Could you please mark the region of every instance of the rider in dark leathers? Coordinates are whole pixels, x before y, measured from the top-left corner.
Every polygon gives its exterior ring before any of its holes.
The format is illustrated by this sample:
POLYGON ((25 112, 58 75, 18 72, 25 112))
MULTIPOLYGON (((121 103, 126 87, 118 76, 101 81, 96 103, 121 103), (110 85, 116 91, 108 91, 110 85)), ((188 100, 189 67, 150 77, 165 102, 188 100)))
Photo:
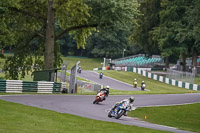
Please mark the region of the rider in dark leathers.
MULTIPOLYGON (((108 97, 109 91, 109 86, 106 86, 106 88, 103 88, 98 91, 98 92, 103 91, 104 91, 104 92, 106 96, 107 97, 108 97)), ((102 99, 105 100, 107 98, 102 99)))

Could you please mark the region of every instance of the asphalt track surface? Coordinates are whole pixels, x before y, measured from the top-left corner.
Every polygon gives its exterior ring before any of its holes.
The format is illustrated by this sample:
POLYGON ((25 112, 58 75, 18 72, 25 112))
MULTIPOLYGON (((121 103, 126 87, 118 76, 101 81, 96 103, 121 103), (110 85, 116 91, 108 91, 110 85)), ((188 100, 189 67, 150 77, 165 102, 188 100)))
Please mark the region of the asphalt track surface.
MULTIPOLYGON (((7 101, 13 102, 45 109, 51 110, 63 113, 67 113, 84 117, 99 120, 119 123, 127 125, 132 125, 154 129, 174 132, 181 133, 192 133, 192 132, 180 130, 175 128, 161 125, 154 124, 142 121, 136 118, 132 118, 123 116, 118 120, 113 118, 107 118, 108 111, 116 102, 124 99, 130 97, 130 95, 117 95, 109 96, 104 102, 97 104, 91 104, 94 100, 95 96, 77 95, 10 95, 12 96, 6 95, 8 96, 0 96, 0 99, 7 101)), ((200 103, 200 94, 168 94, 166 95, 134 95, 135 99, 136 99, 134 103, 135 107, 159 106, 177 105, 195 103, 200 103)), ((83 72, 77 75, 88 80, 107 86, 108 84, 111 88, 121 90, 140 91, 140 88, 133 88, 133 86, 113 79, 105 76, 104 75, 103 79, 99 79, 99 74, 91 71, 81 71, 83 72)))
POLYGON ((110 86, 110 88, 120 90, 136 91, 140 91, 142 89, 138 88, 133 88, 133 85, 132 85, 119 81, 106 76, 103 76, 103 79, 101 79, 99 78, 99 74, 95 72, 91 71, 82 71, 80 75, 78 72, 78 76, 80 77, 94 82, 105 86, 110 86))
MULTIPOLYGON (((9 95, 1 95, 0 99, 7 101, 13 102, 45 109, 51 110, 63 113, 67 113, 84 117, 99 120, 119 123, 127 125, 132 125, 154 129, 174 132, 181 133, 190 133, 192 132, 180 130, 172 127, 163 126, 161 125, 153 124, 146 122, 138 120, 140 119, 122 116, 120 119, 108 118, 107 115, 108 110, 118 101, 130 97, 130 95, 110 95, 110 96, 106 98, 106 100, 101 103, 97 104, 92 104, 93 100, 94 100, 95 96, 85 95, 9 95)), ((134 95, 135 99, 136 99, 134 103, 135 107, 158 106, 177 105, 181 104, 198 103, 200 102, 200 94, 196 93, 192 93, 194 94, 178 94, 156 95, 134 95)))

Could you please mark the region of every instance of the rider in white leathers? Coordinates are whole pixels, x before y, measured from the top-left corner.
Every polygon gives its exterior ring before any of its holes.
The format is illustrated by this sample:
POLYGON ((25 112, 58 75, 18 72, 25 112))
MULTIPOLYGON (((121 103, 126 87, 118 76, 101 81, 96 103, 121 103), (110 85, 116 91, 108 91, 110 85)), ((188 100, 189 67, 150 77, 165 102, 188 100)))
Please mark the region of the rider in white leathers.
MULTIPOLYGON (((120 104, 126 102, 128 107, 127 110, 130 111, 131 111, 132 107, 134 106, 133 103, 135 99, 132 95, 129 99, 125 99, 121 101, 116 103, 116 104, 113 108, 114 111, 115 107, 116 107, 120 104)), ((126 117, 128 112, 125 113, 127 114, 124 114, 126 117)))

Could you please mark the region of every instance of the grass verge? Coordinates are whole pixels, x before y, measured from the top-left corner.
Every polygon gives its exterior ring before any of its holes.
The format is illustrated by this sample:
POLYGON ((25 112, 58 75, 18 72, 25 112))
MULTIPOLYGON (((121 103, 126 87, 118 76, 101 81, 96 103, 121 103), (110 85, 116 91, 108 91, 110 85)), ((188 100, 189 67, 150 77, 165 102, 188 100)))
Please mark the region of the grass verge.
POLYGON ((176 106, 172 106, 154 107, 149 107, 137 108, 136 110, 129 112, 128 116, 140 118, 142 120, 147 121, 153 123, 169 126, 174 127, 185 130, 197 132, 200 132, 200 115, 199 111, 200 107, 200 103, 195 103, 197 104, 180 105, 176 106), (145 116, 147 116, 147 119, 145 119, 145 116))
POLYGON ((82 58, 66 57, 62 57, 63 61, 63 62, 68 63, 67 68, 69 71, 76 63, 76 62, 80 61, 79 67, 80 65, 82 69, 83 70, 93 70, 93 68, 103 67, 102 66, 102 64, 101 64, 103 61, 103 59, 95 58, 82 58))
POLYGON ((113 132, 117 133, 128 132, 147 133, 163 133, 167 131, 161 131, 150 129, 133 126, 124 125, 116 123, 100 121, 90 119, 77 116, 63 113, 60 113, 53 111, 42 109, 37 108, 14 103, 4 101, 0 100, 0 132, 3 133, 14 133, 12 132, 19 133, 53 133, 81 133, 79 132, 86 133, 102 133, 100 132, 108 133, 113 132))
POLYGON ((103 71, 103 74, 107 76, 124 82, 132 85, 133 84, 133 80, 136 78, 138 83, 138 87, 140 87, 141 82, 145 80, 146 88, 147 89, 151 91, 127 91, 113 90, 111 89, 110 93, 113 94, 147 94, 173 94, 190 93, 199 93, 199 91, 195 91, 186 89, 185 88, 181 88, 164 83, 148 78, 132 72, 115 71, 111 70, 109 71, 103 71))

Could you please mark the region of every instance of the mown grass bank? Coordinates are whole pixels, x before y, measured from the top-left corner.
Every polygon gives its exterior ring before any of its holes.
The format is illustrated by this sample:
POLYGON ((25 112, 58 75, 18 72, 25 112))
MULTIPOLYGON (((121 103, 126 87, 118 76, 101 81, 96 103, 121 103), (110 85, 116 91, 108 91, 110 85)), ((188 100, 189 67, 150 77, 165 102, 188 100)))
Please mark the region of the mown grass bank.
POLYGON ((64 63, 68 63, 67 69, 70 70, 76 63, 76 62, 80 61, 79 67, 80 65, 82 69, 83 70, 93 70, 93 68, 98 68, 102 67, 103 58, 102 59, 96 58, 83 58, 67 57, 62 57, 64 63))
POLYGON ((149 91, 128 91, 112 90, 111 88, 111 94, 170 94, 187 93, 196 93, 200 91, 196 91, 185 89, 186 88, 181 88, 164 83, 151 79, 135 73, 131 72, 115 71, 111 70, 109 71, 103 71, 104 75, 108 76, 118 80, 122 81, 131 85, 133 84, 133 80, 136 78, 137 79, 138 87, 140 87, 142 81, 145 81, 146 87, 149 91))
POLYGON ((0 132, 3 133, 58 133, 95 133, 112 133, 110 132, 119 133, 125 132, 128 133, 132 132, 141 133, 165 133, 165 131, 161 131, 150 129, 133 126, 124 125, 110 122, 99 121, 85 118, 73 115, 62 113, 60 113, 53 111, 42 109, 37 108, 14 103, 4 101, 0 100, 0 132))
POLYGON ((200 115, 199 111, 200 107, 200 103, 195 103, 197 104, 180 105, 176 106, 172 106, 154 107, 149 107, 137 108, 136 110, 129 112, 128 116, 140 118, 142 120, 147 121, 153 123, 169 126, 174 127, 185 130, 197 132, 200 132, 200 115), (146 117, 148 119, 145 119, 145 115, 146 117))

